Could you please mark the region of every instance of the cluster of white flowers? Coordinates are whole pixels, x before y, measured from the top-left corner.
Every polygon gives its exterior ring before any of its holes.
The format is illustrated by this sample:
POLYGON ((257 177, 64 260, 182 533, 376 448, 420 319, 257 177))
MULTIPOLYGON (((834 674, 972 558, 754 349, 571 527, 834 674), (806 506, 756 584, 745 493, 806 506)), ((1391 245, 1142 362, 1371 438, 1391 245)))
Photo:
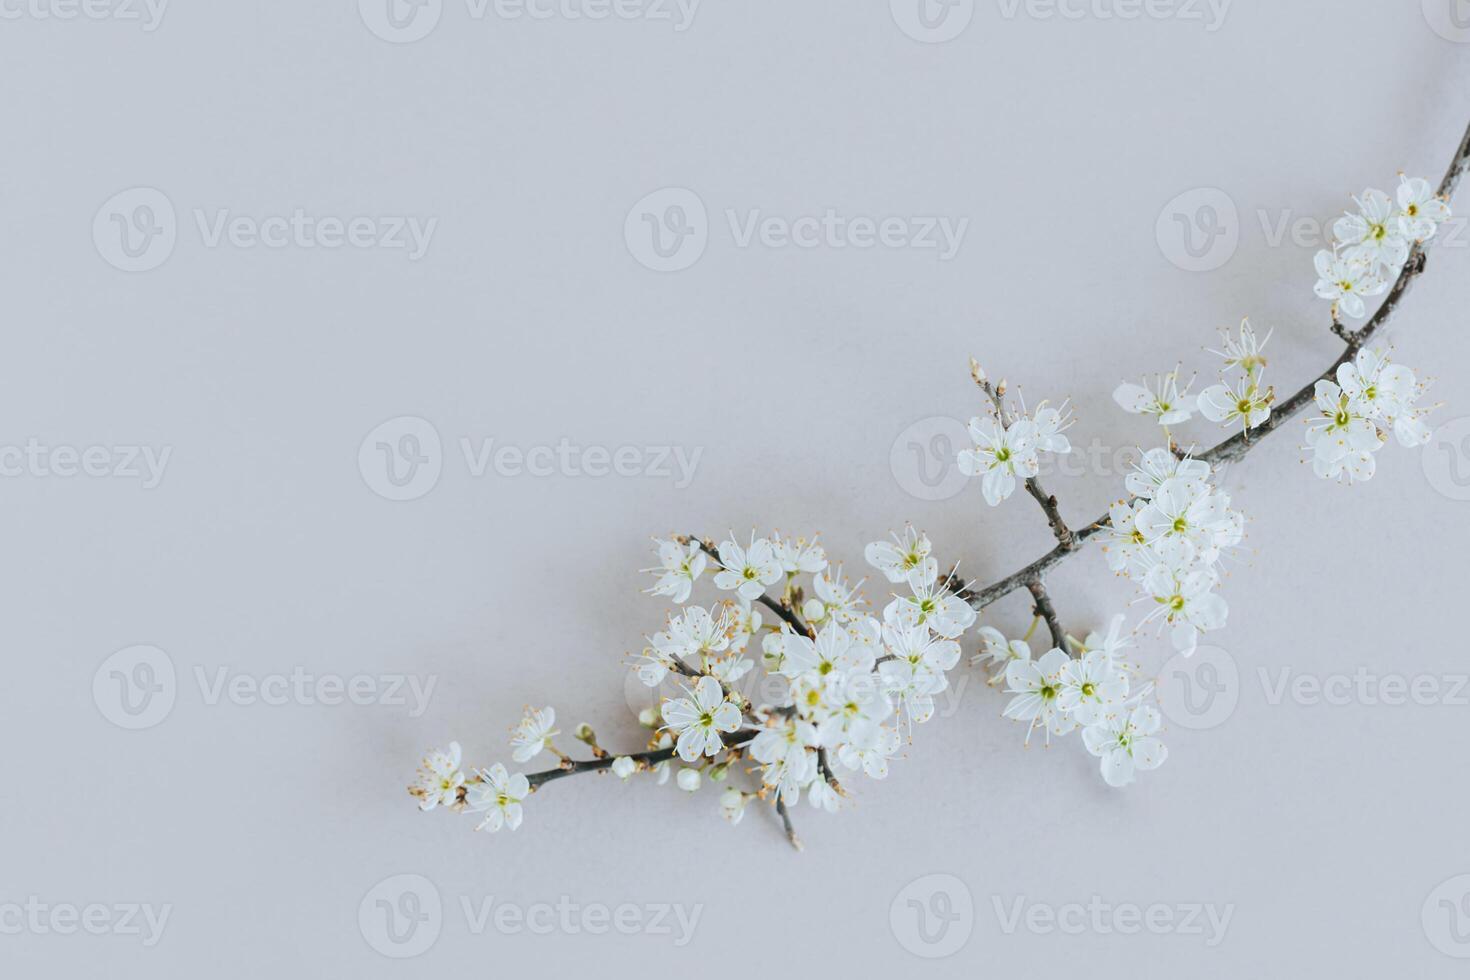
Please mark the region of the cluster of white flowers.
POLYGON ((1099 758, 1102 776, 1110 786, 1125 786, 1134 780, 1136 771, 1156 769, 1167 759, 1167 749, 1156 736, 1163 722, 1157 709, 1143 702, 1152 691, 1150 685, 1130 695, 1130 665, 1123 661, 1122 653, 1132 642, 1123 630, 1125 616, 1116 614, 1106 635, 1091 632, 1082 643, 1068 638, 1076 656, 1054 647, 1034 661, 1027 639, 1008 640, 997 630, 989 626, 979 630, 983 651, 974 658, 975 663, 987 662, 998 669, 991 683, 1004 679, 1010 698, 1003 716, 1027 723, 1027 741, 1036 728, 1044 729, 1048 740, 1080 730, 1083 744, 1090 753, 1099 758))
POLYGON ((1453 216, 1447 202, 1436 196, 1431 184, 1422 178, 1409 178, 1401 174, 1396 199, 1381 190, 1369 189, 1356 199, 1357 213, 1347 213, 1335 223, 1333 248, 1319 251, 1314 258, 1318 278, 1315 294, 1334 303, 1334 312, 1354 318, 1366 316, 1365 299, 1382 294, 1401 271, 1414 245, 1424 244, 1434 237, 1440 225, 1453 216))
MULTIPOLYGON (((625 780, 647 769, 663 784, 678 764, 677 786, 695 793, 707 778, 724 783, 735 760, 748 756, 757 785, 753 793, 731 786, 720 795, 720 813, 737 823, 754 797, 794 806, 804 794, 812 806, 831 812, 839 806, 838 770, 881 779, 912 726, 929 720, 962 653, 957 639, 977 620, 976 611, 942 577, 928 537, 910 527, 890 541, 869 544, 865 557, 897 590, 879 618, 869 613, 858 583, 850 585, 815 540, 751 537, 743 545, 732 535, 709 554, 699 541, 655 540, 658 560, 650 593, 672 599, 678 607, 632 663, 638 681, 651 689, 677 677, 683 688, 639 716, 650 735, 646 751, 613 757, 601 749, 588 726, 580 726, 575 737, 592 748, 595 760, 577 764, 553 745, 557 713, 550 707, 528 709, 509 739, 514 760, 522 765, 549 751, 559 759, 561 774, 602 768, 625 780), (726 596, 708 608, 688 603, 705 571, 712 569, 712 585, 726 596), (759 635, 762 670, 755 676, 755 659, 742 656, 759 635), (760 704, 741 691, 742 682, 771 696, 760 704)), ((478 829, 518 828, 523 817, 522 801, 533 789, 532 779, 498 764, 465 776, 456 743, 428 755, 411 790, 426 811, 441 805, 485 815, 478 829)))
MULTIPOLYGON (((1039 453, 1046 452, 1065 454, 1071 452, 1071 446, 1065 432, 1074 422, 1066 404, 1052 409, 1044 400, 1033 413, 1027 414, 1023 408, 1008 410, 996 403, 988 415, 971 419, 968 429, 975 447, 958 453, 958 467, 966 476, 982 476, 982 489, 985 500, 991 506, 997 506, 1014 493, 1018 477, 1023 480, 1037 476, 1039 469, 1039 453)), ((978 381, 982 379, 972 362, 978 381)))
POLYGON ((1423 419, 1433 408, 1417 406, 1428 385, 1419 381, 1412 369, 1392 363, 1383 351, 1361 349, 1353 361, 1339 365, 1336 383, 1322 378, 1315 385, 1315 402, 1319 412, 1307 420, 1306 449, 1311 452, 1314 471, 1323 478, 1340 478, 1350 483, 1370 479, 1377 468, 1373 454, 1387 443, 1386 431, 1391 430, 1401 445, 1410 449, 1428 443, 1432 432, 1423 419))

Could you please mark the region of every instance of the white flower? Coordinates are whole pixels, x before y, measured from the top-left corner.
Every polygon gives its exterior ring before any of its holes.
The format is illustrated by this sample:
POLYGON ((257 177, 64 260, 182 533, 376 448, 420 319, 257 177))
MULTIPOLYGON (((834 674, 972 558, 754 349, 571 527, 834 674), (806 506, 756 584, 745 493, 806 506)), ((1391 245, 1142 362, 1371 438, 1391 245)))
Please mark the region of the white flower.
POLYGON ((835 622, 830 622, 819 631, 815 641, 805 636, 794 633, 781 634, 784 640, 784 656, 779 673, 791 678, 812 674, 823 678, 833 673, 867 672, 872 669, 874 657, 871 651, 853 643, 851 635, 835 622))
POLYGON ((520 826, 523 816, 521 802, 530 792, 529 782, 525 775, 518 773, 510 775, 502 764, 498 763, 478 773, 480 781, 469 785, 466 792, 467 805, 470 812, 485 812, 485 817, 475 829, 496 832, 506 825, 513 831, 520 826))
POLYGON ((868 563, 883 573, 890 583, 900 583, 905 582, 909 574, 923 566, 929 558, 932 546, 926 535, 915 531, 912 526, 906 526, 902 535, 892 533, 893 543, 879 541, 868 544, 865 549, 865 557, 868 563))
POLYGON ((1178 370, 1156 376, 1154 389, 1126 382, 1118 386, 1113 395, 1115 401, 1126 411, 1133 414, 1146 414, 1155 416, 1160 424, 1166 427, 1187 421, 1192 416, 1196 400, 1188 395, 1188 384, 1181 393, 1178 386, 1178 370))
POLYGON ((742 597, 737 599, 737 605, 731 614, 733 621, 733 631, 730 636, 729 646, 730 652, 739 653, 745 650, 751 637, 759 632, 763 624, 763 614, 750 601, 742 597))
POLYGON ((853 737, 839 748, 837 753, 839 761, 847 768, 855 771, 861 770, 874 779, 884 779, 888 773, 888 759, 898 751, 901 741, 900 733, 895 729, 872 725, 854 733, 853 737))
POLYGON ((523 763, 532 760, 548 747, 552 737, 559 733, 554 729, 555 717, 555 709, 549 706, 538 711, 527 706, 524 716, 513 732, 511 740, 514 762, 523 763))
POLYGON ((1161 616, 1171 627, 1171 640, 1176 650, 1189 657, 1196 651, 1199 633, 1223 628, 1228 615, 1228 606, 1224 599, 1211 591, 1218 582, 1217 572, 1210 568, 1189 568, 1185 562, 1175 557, 1162 559, 1152 567, 1144 578, 1143 586, 1157 605, 1145 618, 1144 623, 1161 616))
POLYGON ((1135 514, 1135 527, 1155 550, 1164 539, 1173 538, 1187 543, 1191 549, 1189 554, 1211 564, 1217 556, 1215 545, 1217 535, 1229 531, 1232 525, 1228 504, 1223 495, 1212 492, 1207 484, 1176 477, 1164 481, 1152 499, 1135 514))
POLYGON ((963 450, 957 455, 960 471, 969 476, 982 475, 982 492, 988 504, 995 506, 1010 496, 1015 490, 1017 475, 1024 479, 1036 476, 1040 470, 1036 452, 1038 432, 1036 423, 1029 419, 1019 419, 1008 428, 992 417, 971 419, 969 432, 976 445, 974 449, 963 450))
POLYGON ((1125 634, 1123 629, 1126 619, 1124 614, 1118 613, 1111 618, 1107 634, 1100 634, 1095 631, 1089 632, 1077 651, 1078 656, 1084 656, 1095 651, 1103 652, 1113 664, 1121 664, 1120 653, 1132 645, 1131 637, 1125 634))
POLYGON ((875 726, 888 718, 894 711, 880 675, 869 673, 830 676, 827 680, 823 700, 830 712, 817 726, 818 744, 826 746, 836 745, 845 740, 855 729, 866 726, 875 726))
POLYGON ((1339 365, 1336 376, 1344 396, 1362 404, 1370 417, 1390 421, 1407 412, 1412 406, 1419 393, 1414 372, 1407 367, 1391 364, 1387 357, 1374 350, 1360 349, 1353 362, 1339 365))
POLYGON ((824 550, 815 539, 809 543, 804 538, 782 539, 777 532, 772 545, 774 556, 787 574, 808 573, 816 573, 827 567, 827 561, 824 550))
POLYGON ((412 789, 420 798, 420 810, 429 811, 440 805, 450 806, 457 802, 459 790, 466 780, 461 768, 461 745, 457 742, 450 742, 447 748, 432 750, 420 763, 418 777, 412 789))
POLYGON ((1036 439, 1035 446, 1038 451, 1066 454, 1071 452, 1070 442, 1064 432, 1074 424, 1068 405, 1064 402, 1059 408, 1049 408, 1044 400, 1038 405, 1033 417, 1036 428, 1036 439))
POLYGON ((733 825, 738 824, 743 818, 748 797, 735 787, 729 787, 721 794, 719 805, 722 816, 733 825))
POLYGON ((1159 739, 1153 737, 1161 727, 1161 718, 1157 710, 1148 705, 1139 705, 1127 714, 1110 715, 1083 730, 1082 739, 1089 752, 1099 757, 1102 775, 1110 786, 1118 787, 1133 782, 1135 770, 1153 770, 1167 759, 1167 749, 1159 739))
POLYGON ((1270 331, 1264 339, 1258 340, 1255 332, 1247 317, 1241 321, 1238 333, 1238 339, 1232 337, 1227 330, 1221 330, 1223 351, 1212 351, 1223 358, 1225 370, 1238 369, 1251 378, 1265 367, 1267 362, 1262 353, 1271 336, 1270 331))
POLYGON ((833 813, 837 811, 840 801, 839 795, 824 779, 820 777, 812 781, 807 790, 809 802, 813 808, 824 810, 829 813, 833 813))
POLYGON ((664 648, 665 653, 704 658, 724 651, 729 647, 732 634, 736 628, 735 617, 728 604, 719 604, 708 610, 698 606, 686 608, 681 615, 670 620, 667 632, 667 644, 664 648))
POLYGON ((976 665, 987 661, 1002 673, 1012 660, 1030 660, 1032 655, 1027 641, 1019 639, 1008 641, 995 627, 980 627, 981 651, 973 656, 971 662, 976 665))
POLYGON ((1068 713, 1081 725, 1092 725, 1100 721, 1107 706, 1127 698, 1129 686, 1126 672, 1114 664, 1108 654, 1097 649, 1063 665, 1060 678, 1060 691, 1057 697, 1057 708, 1068 713))
POLYGON ((1374 467, 1371 454, 1383 445, 1378 430, 1369 417, 1370 408, 1361 401, 1350 398, 1338 385, 1326 380, 1319 380, 1315 387, 1315 400, 1320 414, 1307 420, 1306 445, 1314 451, 1314 469, 1320 477, 1336 477, 1345 473, 1350 479, 1363 480, 1371 478, 1374 467))
POLYGON ((1206 481, 1211 473, 1211 466, 1204 461, 1191 458, 1180 459, 1166 448, 1155 448, 1143 453, 1141 461, 1133 466, 1133 471, 1125 476, 1125 488, 1135 497, 1150 499, 1165 480, 1175 477, 1196 481, 1206 481))
POLYGON ((1317 297, 1333 301, 1337 309, 1347 316, 1360 319, 1367 314, 1364 299, 1379 295, 1386 291, 1388 284, 1367 261, 1349 258, 1327 250, 1319 250, 1314 260, 1319 279, 1314 288, 1317 297))
POLYGON ((1270 390, 1263 391, 1253 376, 1241 379, 1235 389, 1223 383, 1205 388, 1198 397, 1198 407, 1201 414, 1211 421, 1230 426, 1238 425, 1244 430, 1256 428, 1270 417, 1273 394, 1270 390))
POLYGON ((707 557, 696 541, 683 546, 677 542, 655 539, 655 548, 660 565, 643 571, 660 575, 655 584, 647 591, 654 595, 670 597, 675 603, 681 604, 688 599, 694 582, 702 575, 707 565, 707 557))
POLYGON ((722 570, 715 575, 714 582, 719 589, 737 591, 739 595, 749 600, 754 600, 764 593, 765 587, 774 583, 782 578, 783 571, 770 542, 763 538, 757 539, 752 531, 750 546, 742 548, 732 538, 719 544, 718 553, 722 570))
POLYGON ((910 725, 926 723, 932 717, 935 709, 934 695, 944 690, 948 684, 948 679, 925 664, 914 664, 904 660, 890 660, 878 666, 879 673, 886 692, 898 698, 904 716, 910 725))
POLYGON ((686 792, 695 792, 702 786, 702 774, 698 769, 681 768, 676 778, 677 787, 686 792))
POLYGON ((1062 710, 1057 702, 1062 690, 1062 670, 1071 661, 1065 652, 1052 648, 1038 660, 1013 660, 1006 669, 1007 692, 1015 695, 1003 711, 1004 717, 1028 722, 1028 740, 1031 729, 1044 724, 1050 734, 1064 735, 1076 728, 1076 721, 1062 710))
POLYGON ((889 624, 883 627, 883 640, 890 657, 878 667, 886 691, 898 697, 910 724, 924 723, 932 717, 934 710, 933 696, 948 688, 945 672, 957 665, 961 650, 958 642, 934 637, 927 627, 907 627, 889 624))
POLYGON ((1123 572, 1134 578, 1141 576, 1147 567, 1143 559, 1149 548, 1147 538, 1137 524, 1137 516, 1149 504, 1148 500, 1141 499, 1132 502, 1122 501, 1115 502, 1110 508, 1110 518, 1107 527, 1108 543, 1104 546, 1110 568, 1116 572, 1123 572))
POLYGON ((621 779, 625 780, 637 771, 638 765, 636 761, 629 757, 625 756, 614 758, 611 768, 612 772, 621 779))
POLYGON ((699 677, 692 689, 686 688, 687 698, 667 699, 661 710, 667 728, 677 735, 678 756, 690 764, 705 755, 714 756, 724 747, 719 733, 735 732, 740 727, 741 711, 726 699, 718 681, 710 677, 699 677))
POLYGON ((934 632, 948 639, 957 638, 976 621, 976 612, 968 603, 949 592, 947 582, 942 584, 937 581, 937 566, 932 565, 910 577, 910 585, 914 594, 906 597, 897 597, 885 609, 885 619, 910 627, 927 624, 934 632))
POLYGON ((824 572, 814 576, 812 582, 816 596, 807 599, 803 605, 802 612, 810 623, 819 624, 830 618, 835 622, 845 624, 853 621, 861 615, 859 609, 864 600, 857 590, 863 585, 862 581, 850 586, 845 582, 840 565, 834 575, 824 572))
POLYGON ((1384 192, 1370 188, 1359 198, 1355 199, 1360 209, 1357 214, 1350 213, 1337 220, 1333 227, 1334 237, 1346 247, 1346 257, 1359 259, 1391 269, 1397 269, 1405 263, 1409 250, 1409 244, 1397 215, 1393 200, 1384 192))
POLYGON ((765 785, 775 788, 780 799, 789 803, 797 803, 802 788, 811 782, 817 775, 817 759, 813 747, 817 741, 814 728, 810 723, 788 719, 782 726, 762 730, 750 744, 751 757, 763 764, 762 779, 765 785))
POLYGON ((1421 178, 1411 178, 1401 175, 1401 181, 1397 194, 1399 232, 1404 237, 1419 242, 1433 238, 1439 225, 1451 217, 1451 210, 1448 204, 1437 196, 1428 181, 1421 178))

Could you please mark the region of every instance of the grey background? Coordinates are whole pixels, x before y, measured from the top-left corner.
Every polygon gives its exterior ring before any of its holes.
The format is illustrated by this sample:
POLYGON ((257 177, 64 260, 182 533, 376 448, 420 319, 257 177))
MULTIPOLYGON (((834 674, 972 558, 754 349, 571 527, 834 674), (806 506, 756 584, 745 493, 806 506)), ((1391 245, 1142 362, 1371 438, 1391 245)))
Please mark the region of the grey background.
MULTIPOLYGON (((582 776, 536 794, 519 833, 478 836, 469 817, 419 814, 403 791, 424 749, 458 737, 473 764, 510 759, 504 737, 526 702, 549 703, 626 749, 642 739, 623 700, 624 655, 659 625, 665 605, 640 593, 650 534, 758 527, 821 533, 832 556, 860 565, 862 544, 911 519, 982 579, 1007 573, 1048 547, 1047 527, 1024 496, 990 511, 974 486, 947 500, 916 499, 889 464, 894 441, 913 422, 974 413, 970 354, 1037 397, 1074 398, 1077 441, 1121 448, 1153 434, 1108 399, 1118 381, 1183 362, 1207 370, 1216 330, 1242 317, 1275 329, 1268 379, 1292 391, 1336 356, 1305 245, 1270 244, 1257 212, 1329 219, 1366 185, 1392 188, 1399 168, 1438 179, 1470 112, 1470 48, 1434 33, 1417 3, 1236 0, 1218 32, 1197 21, 1009 18, 991 1, 952 42, 915 42, 880 3, 703 3, 687 32, 646 20, 475 20, 455 1, 423 41, 392 45, 371 34, 353 4, 208 4, 176 2, 154 32, 122 21, 0 20, 6 355, 0 363, 0 443, 172 446, 164 481, 26 475, 0 480, 8 675, 0 690, 0 902, 172 904, 167 932, 153 949, 128 936, 0 935, 0 960, 14 976, 405 975, 568 969, 743 976, 762 971, 1129 976, 1461 975, 1420 924, 1420 908, 1439 883, 1467 871, 1462 706, 1270 704, 1256 671, 1462 674, 1463 559, 1470 507, 1420 453, 1387 447, 1371 484, 1330 486, 1299 464, 1298 424, 1272 437, 1225 481, 1250 518, 1248 549, 1224 586, 1232 618, 1215 640, 1240 666, 1239 707, 1213 730, 1168 726, 1169 763, 1126 792, 1109 791, 1077 741, 1028 750, 977 671, 957 713, 925 726, 885 784, 866 783, 842 815, 797 812, 807 852, 793 854, 767 811, 731 829, 714 814, 715 795, 582 776), (833 208, 847 214, 968 216, 964 248, 949 262, 928 251, 735 247, 724 209, 794 217, 833 208), (193 208, 260 215, 437 216, 430 251, 208 248, 194 227, 193 208), (691 487, 656 478, 470 477, 457 453, 460 436, 519 444, 676 445, 704 451, 691 487), (459 897, 526 904, 565 895, 578 903, 702 903, 694 942, 677 950, 667 935, 471 935, 459 897), (435 675, 439 686, 421 718, 398 706, 205 704, 192 672, 435 675), (1226 941, 1209 949, 1201 936, 1003 933, 992 902, 1082 903, 1231 903, 1226 941), (405 414, 430 420, 445 441, 443 477, 421 500, 392 503, 372 493, 355 463, 360 442, 381 421, 405 414), (708 250, 685 272, 649 272, 624 245, 623 218, 642 196, 669 185, 696 190, 711 214, 708 250), (104 201, 136 185, 161 189, 179 212, 179 243, 159 268, 129 275, 103 261, 89 230, 104 201), (380 957, 358 929, 358 902, 388 875, 425 875, 447 906, 442 935, 417 961, 380 957), (92 700, 93 675, 110 653, 140 643, 164 649, 180 672, 177 706, 159 726, 124 732, 92 700), (1166 201, 1200 186, 1221 188, 1239 208, 1240 248, 1214 272, 1183 272, 1161 251, 1154 226, 1166 201), (973 935, 950 959, 916 958, 890 927, 890 903, 916 877, 954 874, 974 897, 973 935)), ((1465 414, 1470 255, 1441 248, 1393 331, 1398 357, 1439 380, 1440 423, 1465 414)), ((1098 628, 1132 596, 1094 549, 1052 578, 1069 629, 1098 628)), ((1120 492, 1120 474, 1098 470, 1052 483, 1073 521, 1089 520, 1120 492)), ((1015 596, 986 616, 1010 634, 1030 618, 1015 596)), ((1165 644, 1149 640, 1139 656, 1157 671, 1165 644)))

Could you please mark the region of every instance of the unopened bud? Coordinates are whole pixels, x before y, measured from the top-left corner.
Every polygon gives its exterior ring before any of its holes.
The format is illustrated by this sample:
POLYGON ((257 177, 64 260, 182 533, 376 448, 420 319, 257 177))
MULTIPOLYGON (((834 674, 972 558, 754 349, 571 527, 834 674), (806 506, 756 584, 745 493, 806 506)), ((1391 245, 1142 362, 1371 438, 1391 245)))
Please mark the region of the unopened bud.
POLYGON ((575 731, 575 738, 580 741, 590 745, 596 744, 597 740, 594 730, 587 723, 581 723, 575 731))

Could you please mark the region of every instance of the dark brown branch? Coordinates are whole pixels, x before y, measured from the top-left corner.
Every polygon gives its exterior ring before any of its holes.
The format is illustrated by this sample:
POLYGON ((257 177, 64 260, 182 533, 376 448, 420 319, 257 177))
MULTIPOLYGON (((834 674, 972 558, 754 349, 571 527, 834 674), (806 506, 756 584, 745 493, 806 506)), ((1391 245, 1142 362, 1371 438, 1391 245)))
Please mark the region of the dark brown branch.
MULTIPOLYGON (((1024 482, 1027 492, 1038 502, 1045 514, 1049 524, 1060 545, 1069 551, 1078 547, 1073 534, 1063 519, 1055 496, 1047 493, 1036 477, 1029 477, 1024 482)), ((1005 390, 1005 381, 996 387, 987 378, 973 357, 971 361, 972 377, 991 402, 997 419, 1004 428, 1007 424, 1002 401, 1005 390)))
MULTIPOLYGON (((610 755, 604 758, 570 761, 555 769, 526 775, 532 791, 549 782, 567 776, 610 769, 617 757, 610 755)), ((676 757, 676 747, 670 747, 630 754, 626 757, 650 767, 676 757)), ((726 736, 726 748, 732 748, 756 736, 760 730, 745 728, 726 736)))
MULTIPOLYGON (((1415 245, 1397 279, 1372 317, 1357 331, 1333 329, 1346 343, 1346 348, 1328 369, 1286 400, 1275 404, 1268 420, 1250 432, 1238 432, 1196 457, 1212 464, 1240 459, 1264 437, 1295 416, 1314 400, 1316 383, 1320 380, 1334 380, 1338 367, 1352 361, 1358 351, 1392 320, 1413 283, 1425 271, 1428 255, 1421 245, 1415 245)), ((1035 581, 1108 525, 1110 516, 1105 513, 1087 527, 1074 533, 1072 547, 1059 546, 1023 568, 990 585, 971 591, 971 604, 980 610, 1004 596, 1035 581)), ((1438 189, 1438 194, 1447 200, 1452 197, 1470 164, 1470 126, 1466 132, 1438 189)))
POLYGON ((1026 586, 1034 598, 1034 615, 1042 618, 1046 623, 1052 639, 1052 646, 1066 653, 1069 649, 1066 643, 1066 635, 1060 624, 1054 607, 1041 579, 1037 578, 1027 581, 1026 586))
POLYGON ((803 851, 803 845, 796 833, 787 807, 784 801, 780 796, 778 791, 775 807, 777 812, 781 819, 787 839, 797 851, 803 851))

